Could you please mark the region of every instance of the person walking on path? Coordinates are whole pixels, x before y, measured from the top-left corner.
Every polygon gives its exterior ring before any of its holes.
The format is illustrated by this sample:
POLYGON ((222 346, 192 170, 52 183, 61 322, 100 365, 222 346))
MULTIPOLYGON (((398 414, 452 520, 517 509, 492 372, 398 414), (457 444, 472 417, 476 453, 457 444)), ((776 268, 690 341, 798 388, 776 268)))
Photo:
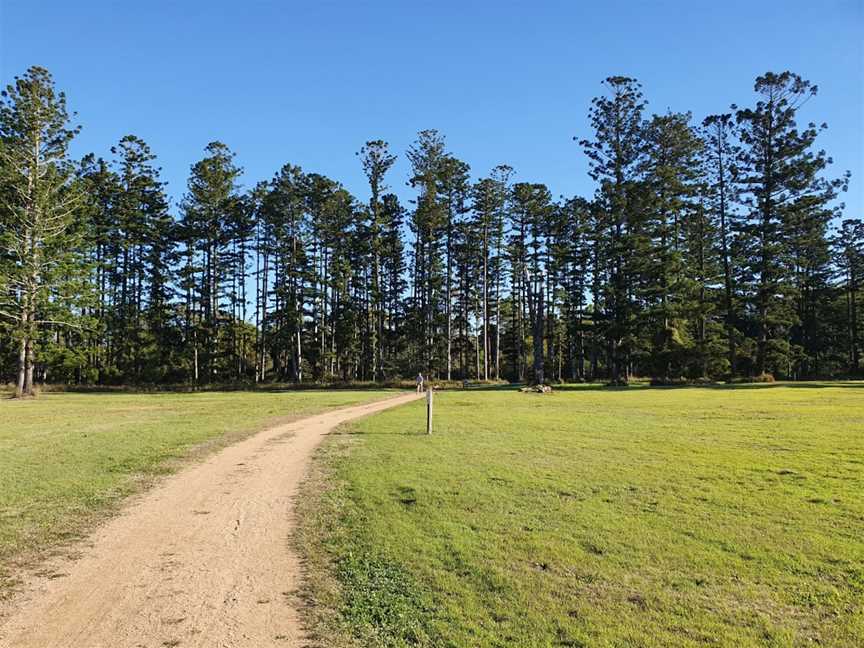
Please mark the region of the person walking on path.
POLYGON ((416 380, 416 389, 418 394, 422 393, 425 380, 422 374, 423 373, 418 373, 416 380))

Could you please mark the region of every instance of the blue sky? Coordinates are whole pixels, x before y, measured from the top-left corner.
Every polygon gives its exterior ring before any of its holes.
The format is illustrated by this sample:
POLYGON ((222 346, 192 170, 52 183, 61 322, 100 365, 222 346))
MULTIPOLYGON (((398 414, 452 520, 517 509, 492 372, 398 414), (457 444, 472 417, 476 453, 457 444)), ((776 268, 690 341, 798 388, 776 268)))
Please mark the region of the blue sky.
POLYGON ((546 182, 555 195, 592 194, 586 160, 572 138, 591 135, 586 114, 603 78, 620 74, 639 78, 652 111, 691 110, 695 119, 752 101, 753 78, 768 70, 792 69, 820 86, 819 96, 806 105, 802 118, 830 124, 820 143, 835 158, 834 172, 852 171, 851 189, 843 198, 847 215, 864 216, 864 51, 864 0, 673 2, 509 2, 363 2, 163 1, 131 2, 0 0, 0 75, 4 85, 33 63, 50 68, 84 128, 73 149, 75 156, 91 151, 104 156, 124 134, 135 133, 152 145, 175 200, 182 195, 189 168, 209 141, 222 140, 237 152, 247 186, 268 178, 286 161, 337 179, 362 200, 368 194, 356 152, 367 139, 385 138, 400 157, 389 178, 390 186, 407 199, 405 151, 419 129, 436 128, 446 136, 449 149, 481 176, 501 162, 515 167, 517 180, 546 182))

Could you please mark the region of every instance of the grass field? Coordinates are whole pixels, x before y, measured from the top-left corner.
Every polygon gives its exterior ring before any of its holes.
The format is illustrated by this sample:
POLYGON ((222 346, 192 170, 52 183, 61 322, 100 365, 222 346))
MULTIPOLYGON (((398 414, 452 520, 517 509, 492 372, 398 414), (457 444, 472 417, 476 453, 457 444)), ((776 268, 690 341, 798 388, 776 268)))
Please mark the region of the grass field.
POLYGON ((43 394, 39 399, 26 401, 0 400, 0 595, 4 578, 10 577, 9 563, 76 536, 125 496, 141 488, 152 478, 176 468, 179 459, 206 452, 266 426, 332 408, 385 397, 392 391, 338 391, 258 392, 219 392, 188 394, 43 394))
POLYGON ((329 440, 320 451, 302 503, 305 523, 298 542, 309 563, 311 621, 323 646, 617 646, 864 646, 864 383, 670 389, 574 387, 543 396, 506 390, 439 393, 436 397, 436 429, 432 437, 422 436, 423 404, 415 403, 357 422, 329 440))

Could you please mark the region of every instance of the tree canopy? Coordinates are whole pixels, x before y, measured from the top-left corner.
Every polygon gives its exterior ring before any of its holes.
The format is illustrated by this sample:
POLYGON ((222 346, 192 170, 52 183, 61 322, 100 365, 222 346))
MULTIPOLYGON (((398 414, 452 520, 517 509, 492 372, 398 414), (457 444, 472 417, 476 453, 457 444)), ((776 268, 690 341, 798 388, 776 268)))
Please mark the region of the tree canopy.
POLYGON ((586 156, 596 191, 591 195, 554 197, 544 183, 514 180, 515 171, 505 163, 476 178, 437 130, 423 129, 405 153, 411 177, 391 177, 397 155, 383 138, 352 146, 369 183, 368 195, 353 197, 338 181, 288 162, 270 178, 244 188, 238 157, 224 142, 211 142, 192 166, 183 199, 172 206, 151 148, 135 134, 123 137, 104 159, 93 153, 73 161, 67 150, 77 131, 47 69, 32 67, 5 88, 0 108, 0 376, 16 384, 19 395, 32 394, 38 381, 78 384, 211 384, 241 382, 391 381, 421 372, 438 379, 504 379, 533 382, 599 380, 623 385, 635 376, 660 382, 766 377, 797 379, 861 374, 864 226, 858 215, 844 215, 838 196, 848 186, 849 174, 832 172, 830 156, 818 148, 821 125, 799 123, 799 107, 817 95, 817 86, 791 72, 768 72, 755 80, 753 103, 696 119, 688 111, 651 114, 639 81, 622 75, 606 78, 587 116, 593 132, 573 150, 586 156), (389 186, 406 181, 414 197, 405 205, 389 186))

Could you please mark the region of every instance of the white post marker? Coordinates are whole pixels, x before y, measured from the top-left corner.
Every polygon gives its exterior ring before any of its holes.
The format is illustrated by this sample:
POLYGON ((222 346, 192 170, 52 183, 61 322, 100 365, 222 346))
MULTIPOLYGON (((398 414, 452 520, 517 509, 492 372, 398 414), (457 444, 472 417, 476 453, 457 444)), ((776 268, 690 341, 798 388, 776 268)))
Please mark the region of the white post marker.
POLYGON ((433 404, 433 391, 431 385, 428 385, 426 390, 427 412, 427 435, 432 435, 432 426, 433 404))

